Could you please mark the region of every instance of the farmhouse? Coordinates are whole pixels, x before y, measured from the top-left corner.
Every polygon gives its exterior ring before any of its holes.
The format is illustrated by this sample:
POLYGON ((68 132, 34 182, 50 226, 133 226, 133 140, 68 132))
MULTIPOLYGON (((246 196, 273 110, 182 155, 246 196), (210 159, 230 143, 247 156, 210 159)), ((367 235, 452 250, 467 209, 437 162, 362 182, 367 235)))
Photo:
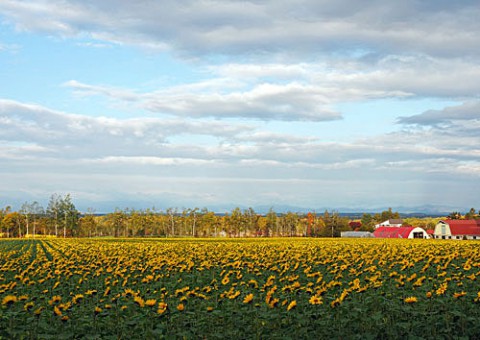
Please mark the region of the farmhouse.
POLYGON ((382 227, 401 227, 403 223, 403 220, 401 219, 390 219, 378 224, 376 224, 375 227, 376 229, 382 227))
POLYGON ((441 220, 436 224, 435 229, 433 234, 435 239, 480 239, 480 220, 441 220))
POLYGON ((429 238, 427 232, 423 229, 419 227, 406 227, 408 226, 402 227, 393 227, 379 226, 373 233, 376 238, 406 238, 410 239, 414 238, 425 239, 429 238))

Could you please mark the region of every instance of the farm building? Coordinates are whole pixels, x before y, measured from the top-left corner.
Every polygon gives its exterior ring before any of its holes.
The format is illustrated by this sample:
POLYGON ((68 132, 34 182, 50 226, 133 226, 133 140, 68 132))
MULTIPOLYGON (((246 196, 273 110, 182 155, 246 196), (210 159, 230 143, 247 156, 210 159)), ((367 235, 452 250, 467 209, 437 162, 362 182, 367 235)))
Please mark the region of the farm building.
POLYGON ((401 219, 391 219, 375 225, 375 227, 376 229, 382 227, 401 227, 403 223, 403 220, 401 219))
POLYGON ((410 239, 415 238, 425 239, 429 238, 428 234, 424 229, 417 227, 389 227, 381 226, 376 229, 373 233, 376 238, 406 238, 410 239))
POLYGON ((344 238, 371 238, 375 237, 371 232, 365 231, 343 231, 345 232, 341 232, 341 237, 344 238))
POLYGON ((435 227, 434 234, 433 234, 435 239, 480 239, 480 220, 440 220, 435 227))

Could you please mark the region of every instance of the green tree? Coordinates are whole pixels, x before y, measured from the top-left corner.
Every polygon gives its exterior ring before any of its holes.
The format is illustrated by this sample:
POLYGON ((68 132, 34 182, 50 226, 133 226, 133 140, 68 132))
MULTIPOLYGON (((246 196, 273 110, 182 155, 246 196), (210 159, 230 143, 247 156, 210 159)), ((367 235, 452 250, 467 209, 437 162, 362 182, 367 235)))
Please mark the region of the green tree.
POLYGON ((69 193, 63 197, 57 194, 53 194, 50 198, 48 206, 46 211, 47 215, 52 222, 54 226, 55 236, 58 236, 58 230, 61 225, 63 228, 63 236, 66 237, 68 232, 71 236, 76 236, 79 218, 80 214, 76 208, 69 193))
POLYGON ((244 231, 243 229, 244 234, 247 233, 251 235, 258 234, 258 224, 257 224, 259 217, 251 206, 249 208, 244 210, 243 214, 244 218, 244 231))
POLYGON ((456 211, 452 212, 447 216, 450 219, 454 220, 461 219, 462 216, 460 212, 456 211))
POLYGON ((71 236, 77 236, 78 222, 80 216, 79 212, 72 201, 70 194, 66 194, 63 198, 60 199, 60 212, 62 217, 63 231, 63 236, 66 237, 68 232, 71 236))
POLYGON ((43 218, 45 214, 44 208, 36 201, 35 201, 31 203, 30 207, 30 211, 32 219, 33 229, 33 235, 35 238, 37 231, 37 227, 39 220, 43 218))
POLYGON ((86 236, 90 237, 94 236, 98 236, 98 224, 96 219, 94 215, 94 209, 90 208, 89 208, 85 214, 85 215, 80 218, 79 221, 79 236, 86 236))
POLYGON ((269 236, 274 233, 277 229, 278 217, 273 208, 270 208, 266 216, 266 224, 263 233, 264 236, 269 236))
POLYGON ((475 209, 472 207, 465 215, 465 219, 474 219, 478 218, 478 214, 477 214, 475 209))
POLYGON ((400 214, 397 212, 393 212, 391 207, 387 209, 389 210, 383 211, 379 214, 375 214, 374 218, 376 222, 380 223, 391 219, 400 219, 400 214))
POLYGON ((361 222, 362 224, 360 228, 361 231, 373 231, 374 229, 375 222, 372 215, 368 213, 363 213, 362 215, 361 222))
POLYGON ((324 236, 324 237, 329 235, 324 221, 323 218, 316 218, 315 216, 314 222, 312 227, 311 236, 315 236, 317 237, 324 236))
POLYGON ((46 212, 47 216, 53 221, 54 225, 55 236, 58 236, 58 229, 60 217, 61 217, 62 203, 61 197, 57 194, 52 194, 49 201, 46 212))
POLYGON ((349 222, 348 218, 341 217, 338 212, 334 211, 330 212, 326 211, 325 212, 322 218, 325 224, 325 228, 322 231, 322 236, 339 237, 341 233, 341 231, 345 231, 350 230, 348 223, 349 222))
POLYGON ((170 232, 171 236, 175 236, 175 216, 177 213, 177 208, 171 208, 171 207, 167 209, 166 212, 169 217, 170 225, 170 232))

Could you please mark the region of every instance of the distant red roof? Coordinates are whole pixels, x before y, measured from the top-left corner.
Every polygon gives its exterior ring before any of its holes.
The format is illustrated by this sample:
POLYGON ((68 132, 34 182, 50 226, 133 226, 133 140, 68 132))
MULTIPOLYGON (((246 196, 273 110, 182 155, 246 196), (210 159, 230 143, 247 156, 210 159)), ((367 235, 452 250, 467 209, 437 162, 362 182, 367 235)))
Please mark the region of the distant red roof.
POLYGON ((451 235, 480 235, 480 220, 448 220, 444 221, 440 221, 442 222, 449 225, 450 229, 451 235))
POLYGON ((428 233, 426 234, 433 235, 434 234, 434 230, 433 229, 429 229, 425 231, 428 233))
POLYGON ((413 227, 387 227, 383 226, 378 228, 373 232, 376 238, 408 238, 409 235, 413 229, 416 229, 413 227))

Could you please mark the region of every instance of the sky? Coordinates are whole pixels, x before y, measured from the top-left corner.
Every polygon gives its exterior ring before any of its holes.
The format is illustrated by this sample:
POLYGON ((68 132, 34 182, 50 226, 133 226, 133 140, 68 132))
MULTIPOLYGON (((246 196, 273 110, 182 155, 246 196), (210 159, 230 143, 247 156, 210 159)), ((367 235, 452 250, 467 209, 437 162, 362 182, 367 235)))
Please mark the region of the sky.
POLYGON ((276 209, 303 209, 372 210, 389 207, 407 212, 422 209, 446 211, 480 209, 480 7, 478 1, 292 0, 239 1, 167 0, 1 0, 0 11, 0 207, 10 205, 17 209, 24 202, 38 201, 46 205, 51 194, 70 194, 78 209, 106 212, 119 208, 205 207, 217 211, 238 207, 272 207, 276 209))

